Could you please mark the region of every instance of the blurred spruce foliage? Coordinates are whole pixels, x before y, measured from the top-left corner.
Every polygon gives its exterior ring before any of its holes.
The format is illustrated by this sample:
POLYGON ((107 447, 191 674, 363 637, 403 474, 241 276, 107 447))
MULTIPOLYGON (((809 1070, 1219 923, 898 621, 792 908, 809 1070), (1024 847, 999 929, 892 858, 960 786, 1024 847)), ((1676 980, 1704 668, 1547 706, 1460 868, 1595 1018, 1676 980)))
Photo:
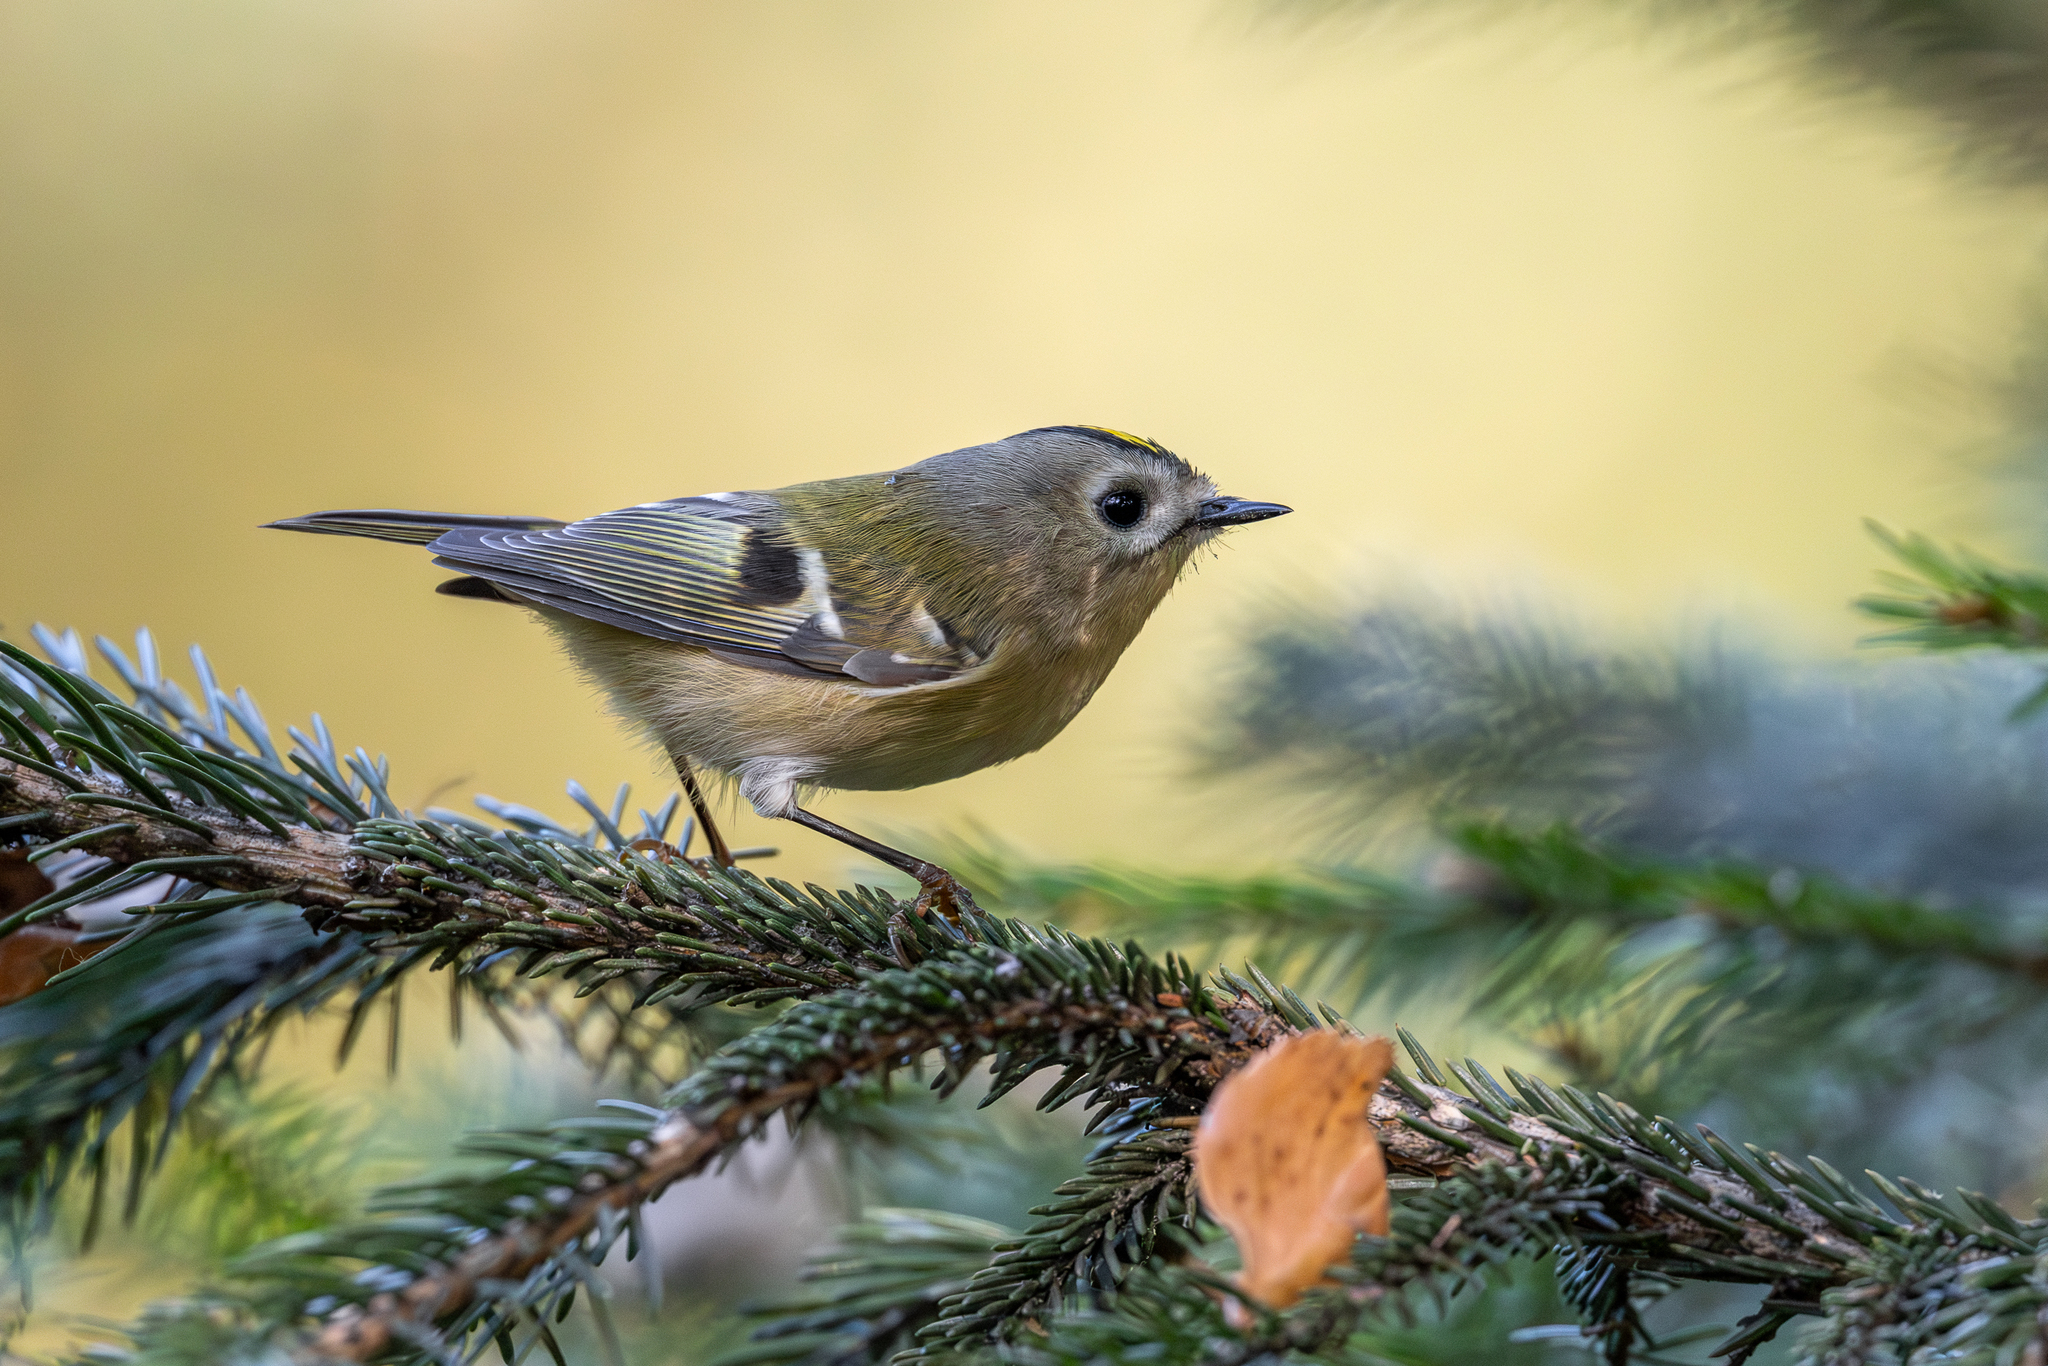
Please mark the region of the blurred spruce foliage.
MULTIPOLYGON (((1735 46, 1762 46, 1805 75, 1817 93, 1831 97, 1886 101, 1911 110, 1930 126, 1930 143, 1939 146, 1967 173, 2031 187, 2048 180, 2048 14, 2029 0, 1641 0, 1595 7, 1572 0, 1468 0, 1461 17, 1547 9, 1565 23, 1603 11, 1624 16, 1698 54, 1735 46)), ((1403 7, 1413 0, 1313 0, 1303 8, 1326 13, 1403 7)))
POLYGON ((1628 650, 1523 611, 1462 612, 1440 601, 1407 598, 1292 612, 1253 636, 1244 675, 1201 744, 1210 769, 1249 771, 1324 820, 1327 848, 1374 850, 1379 859, 1241 881, 1022 868, 986 857, 978 869, 1012 907, 1026 901, 1205 955, 1243 952, 1357 1017, 1451 1007, 1543 1054, 1545 1070, 1660 1113, 1705 1116, 1784 1150, 1816 1151, 1851 1170, 1909 1161, 1945 1180, 2030 1191, 2041 1178, 2048 1089, 2009 1064, 2048 1045, 2048 789, 2048 732, 2007 718, 2037 680, 2033 670, 2006 657, 1801 666, 1709 639, 1628 650))

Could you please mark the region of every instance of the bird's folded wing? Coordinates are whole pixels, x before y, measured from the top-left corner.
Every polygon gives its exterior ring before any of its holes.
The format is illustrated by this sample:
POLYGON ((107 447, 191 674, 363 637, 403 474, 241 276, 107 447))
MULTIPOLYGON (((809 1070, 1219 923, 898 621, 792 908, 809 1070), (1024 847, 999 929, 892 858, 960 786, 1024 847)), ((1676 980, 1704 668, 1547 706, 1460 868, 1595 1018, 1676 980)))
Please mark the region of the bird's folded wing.
POLYGON ((507 596, 658 639, 701 645, 738 664, 813 677, 843 677, 880 687, 939 681, 979 662, 979 656, 931 616, 916 585, 906 582, 886 601, 851 601, 833 589, 826 557, 781 533, 772 500, 750 495, 723 495, 640 505, 561 526, 529 529, 457 528, 432 542, 437 563, 484 580, 507 596))

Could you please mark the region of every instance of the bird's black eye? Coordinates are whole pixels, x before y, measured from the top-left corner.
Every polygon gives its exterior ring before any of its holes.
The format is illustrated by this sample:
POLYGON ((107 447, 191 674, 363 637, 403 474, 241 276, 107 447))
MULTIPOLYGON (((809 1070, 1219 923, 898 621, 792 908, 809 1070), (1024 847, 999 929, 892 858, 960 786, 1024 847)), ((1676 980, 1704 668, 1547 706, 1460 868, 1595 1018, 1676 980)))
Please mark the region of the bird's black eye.
POLYGON ((1128 529, 1141 520, 1146 511, 1146 502, 1141 494, 1128 490, 1119 490, 1108 493, 1098 501, 1098 509, 1105 520, 1115 527, 1128 529))

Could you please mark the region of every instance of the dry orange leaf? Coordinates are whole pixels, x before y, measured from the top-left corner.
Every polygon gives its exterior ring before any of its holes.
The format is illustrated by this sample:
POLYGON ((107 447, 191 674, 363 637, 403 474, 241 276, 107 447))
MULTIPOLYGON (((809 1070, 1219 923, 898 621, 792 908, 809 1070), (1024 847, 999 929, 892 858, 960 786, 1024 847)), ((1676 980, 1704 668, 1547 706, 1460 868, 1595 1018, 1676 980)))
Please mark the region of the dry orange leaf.
POLYGON ((104 943, 81 949, 74 944, 81 932, 76 929, 42 925, 26 925, 0 938, 0 1006, 11 1004, 40 990, 58 972, 81 963, 105 947, 104 943))
POLYGON ((0 915, 5 915, 22 909, 53 890, 54 886, 38 867, 27 860, 27 849, 0 849, 0 915))
POLYGON ((1275 1309, 1291 1305, 1334 1264, 1347 1258, 1357 1233, 1386 1234, 1391 1211, 1384 1163, 1368 1111, 1372 1095, 1394 1061, 1389 1041, 1324 1030, 1290 1037, 1266 1051, 1215 1089, 1194 1139, 1194 1163, 1203 1200, 1215 1218, 1235 1237, 1244 1264, 1236 1282, 1248 1295, 1275 1309))

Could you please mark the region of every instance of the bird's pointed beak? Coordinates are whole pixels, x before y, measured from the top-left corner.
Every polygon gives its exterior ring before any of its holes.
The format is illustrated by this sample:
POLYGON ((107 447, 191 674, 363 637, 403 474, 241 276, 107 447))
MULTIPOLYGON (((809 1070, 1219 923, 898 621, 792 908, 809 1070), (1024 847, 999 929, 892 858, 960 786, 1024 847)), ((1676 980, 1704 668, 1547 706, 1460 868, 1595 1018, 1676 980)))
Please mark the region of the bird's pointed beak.
POLYGON ((1217 529, 1265 520, 1290 513, 1292 509, 1283 505, 1226 497, 1219 497, 1205 501, 1191 520, 1191 526, 1203 529, 1217 529))

